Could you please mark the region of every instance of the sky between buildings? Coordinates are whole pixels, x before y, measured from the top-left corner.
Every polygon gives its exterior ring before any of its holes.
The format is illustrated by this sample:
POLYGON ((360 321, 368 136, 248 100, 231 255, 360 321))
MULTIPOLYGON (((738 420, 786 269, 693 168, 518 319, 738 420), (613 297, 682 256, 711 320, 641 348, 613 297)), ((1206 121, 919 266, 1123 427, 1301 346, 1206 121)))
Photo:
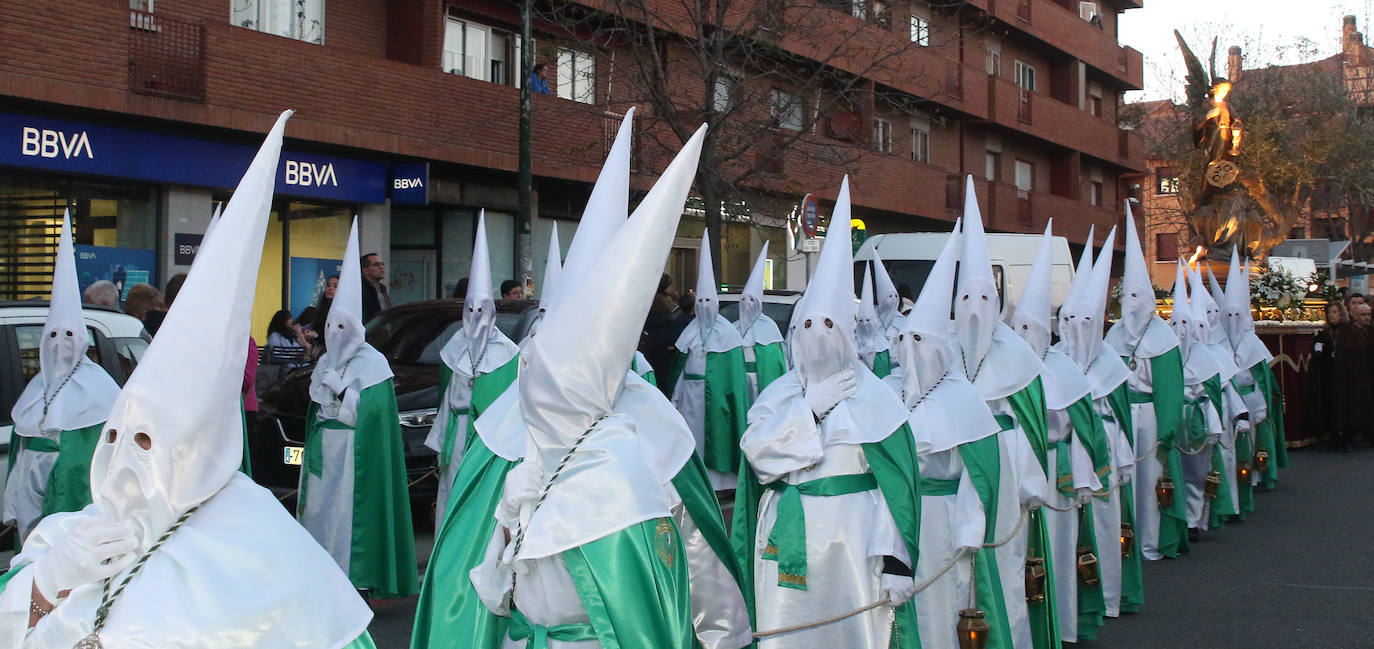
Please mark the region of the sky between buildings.
POLYGON ((1177 28, 1205 66, 1211 50, 1211 38, 1218 37, 1217 68, 1219 74, 1226 75, 1226 50, 1233 45, 1241 46, 1245 54, 1244 68, 1252 68, 1322 59, 1336 54, 1340 49, 1342 15, 1357 15, 1357 30, 1366 34, 1366 44, 1374 40, 1369 22, 1374 12, 1374 0, 1144 0, 1144 8, 1126 10, 1119 21, 1119 41, 1140 51, 1144 57, 1144 91, 1127 93, 1126 101, 1172 98, 1181 101, 1183 92, 1183 58, 1173 34, 1177 28))

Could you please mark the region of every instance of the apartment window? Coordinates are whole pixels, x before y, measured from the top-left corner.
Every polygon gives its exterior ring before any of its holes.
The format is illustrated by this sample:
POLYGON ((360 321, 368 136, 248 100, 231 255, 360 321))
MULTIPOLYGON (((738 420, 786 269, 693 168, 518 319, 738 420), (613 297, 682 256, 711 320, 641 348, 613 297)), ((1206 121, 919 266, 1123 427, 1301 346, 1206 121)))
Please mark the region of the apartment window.
POLYGON ((892 125, 889 119, 877 118, 874 120, 873 133, 873 143, 876 150, 880 153, 888 154, 892 153, 892 125))
POLYGON ((559 48, 557 57, 558 79, 557 95, 561 98, 589 104, 595 103, 595 58, 589 53, 566 48, 559 48))
POLYGON ((1178 249, 1178 233, 1160 233, 1156 234, 1156 261, 1173 261, 1179 258, 1178 249))
POLYGON ((154 7, 154 0, 130 0, 130 9, 133 10, 153 13, 154 7))
POLYGON ((863 19, 866 15, 866 4, 865 0, 853 0, 850 4, 850 12, 853 17, 863 19))
POLYGON ((985 50, 986 58, 986 73, 991 76, 1000 76, 1001 71, 1000 58, 1000 50, 989 47, 985 50))
POLYGON ((319 44, 324 44, 325 0, 231 0, 231 23, 238 26, 276 35, 319 44))
POLYGON ((1099 206, 1103 204, 1103 199, 1104 183, 1100 181, 1095 180, 1090 183, 1090 204, 1094 206, 1099 206))
POLYGON ((1169 167, 1160 167, 1156 169, 1156 195, 1170 195, 1177 194, 1179 189, 1179 179, 1175 171, 1169 167))
POLYGON ((1034 164, 1030 162, 1019 159, 1015 161, 1014 176, 1014 182, 1020 196, 1023 197, 1033 190, 1034 184, 1034 164))
POLYGON ((924 163, 931 163, 930 138, 930 131, 928 126, 917 125, 911 128, 911 156, 912 160, 924 163))
POLYGON ((511 85, 515 80, 511 63, 514 57, 512 50, 513 36, 506 32, 450 16, 446 23, 443 58, 443 69, 447 72, 480 80, 511 85))
POLYGON ((1014 68, 1015 80, 1018 86, 1023 89, 1032 92, 1036 91, 1037 87, 1036 82, 1036 70, 1034 66, 1018 60, 1015 64, 1014 68))
POLYGON ((800 96, 774 88, 771 92, 770 112, 774 126, 799 131, 804 128, 803 110, 804 102, 800 96))
POLYGON ((726 75, 721 75, 716 79, 714 87, 712 105, 714 110, 719 113, 726 113, 733 109, 736 105, 737 81, 731 77, 726 75))
POLYGON ((1001 164, 1001 153, 994 151, 987 151, 985 161, 985 177, 991 181, 995 181, 999 179, 1000 175, 999 171, 1001 164))
POLYGON ((930 23, 926 18, 912 14, 910 18, 909 30, 910 28, 910 41, 920 46, 930 46, 930 23))
POLYGON ((1103 99, 1099 96, 1093 96, 1089 98, 1089 111, 1092 116, 1097 117, 1103 117, 1103 99))

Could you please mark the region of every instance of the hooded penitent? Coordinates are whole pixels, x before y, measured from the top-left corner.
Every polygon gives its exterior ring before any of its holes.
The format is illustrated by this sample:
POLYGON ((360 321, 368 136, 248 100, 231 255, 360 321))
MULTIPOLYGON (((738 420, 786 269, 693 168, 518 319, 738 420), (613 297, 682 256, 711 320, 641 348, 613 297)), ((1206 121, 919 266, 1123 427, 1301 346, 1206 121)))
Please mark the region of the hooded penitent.
POLYGON ((1121 319, 1107 332, 1106 343, 1124 358, 1132 372, 1128 380, 1130 390, 1134 445, 1140 462, 1136 465, 1135 494, 1136 538, 1143 557, 1152 560, 1165 556, 1176 556, 1187 549, 1186 498, 1156 498, 1156 487, 1168 485, 1164 477, 1177 487, 1184 484, 1177 435, 1184 411, 1184 385, 1182 356, 1178 338, 1170 327, 1154 314, 1155 299, 1136 226, 1127 202, 1126 207, 1126 262, 1121 287, 1121 319))
POLYGON ((239 398, 250 317, 287 112, 278 119, 222 216, 219 232, 200 251, 158 337, 151 343, 117 399, 91 462, 92 505, 80 512, 47 516, 29 538, 0 594, 0 645, 65 648, 97 635, 99 643, 91 646, 147 646, 179 649, 342 647, 363 634, 372 616, 333 561, 278 505, 271 493, 237 473, 243 453, 239 398), (48 600, 58 603, 33 629, 28 628, 33 575, 45 571, 45 561, 60 561, 70 567, 72 551, 98 551, 73 537, 92 524, 115 520, 131 525, 137 547, 113 582, 67 583, 71 594, 59 600, 53 592, 48 600), (108 600, 112 608, 97 630, 97 610, 113 584, 127 584, 108 600))
POLYGON ((1251 310, 1250 287, 1250 268, 1248 259, 1243 267, 1239 262, 1238 249, 1233 248, 1231 263, 1225 294, 1226 302, 1223 308, 1228 339, 1234 351, 1234 360, 1242 372, 1237 381, 1244 393, 1254 435, 1255 454, 1264 453, 1267 458, 1263 471, 1256 471, 1257 478, 1266 489, 1273 489, 1276 484, 1278 469, 1286 467, 1287 461, 1282 396, 1277 380, 1269 364, 1274 359, 1267 347, 1257 336, 1251 310))
POLYGON ((39 344, 39 371, 24 388, 10 413, 15 427, 10 441, 9 464, 4 501, 4 521, 16 523, 21 541, 42 516, 53 512, 78 510, 90 502, 89 459, 120 388, 104 369, 85 356, 90 343, 78 286, 69 214, 64 215, 54 268, 51 297, 39 344))
POLYGON ((877 316, 885 332, 890 336, 895 335, 902 328, 900 312, 901 300, 897 289, 886 268, 876 247, 873 250, 873 275, 875 279, 876 299, 876 310, 877 316))
POLYGON ((750 384, 750 403, 754 400, 762 389, 787 371, 786 358, 782 336, 777 324, 771 318, 763 316, 763 288, 769 242, 765 241, 763 247, 740 296, 739 305, 739 319, 734 323, 742 338, 746 367, 750 384))
POLYGON ((732 544, 755 589, 756 628, 771 630, 824 618, 835 610, 853 610, 886 598, 898 605, 895 615, 883 607, 827 625, 759 641, 761 649, 798 646, 861 648, 916 645, 914 603, 908 602, 912 577, 883 573, 884 556, 908 566, 914 561, 918 531, 914 441, 905 428, 906 411, 896 393, 860 362, 856 352, 853 248, 850 243, 850 195, 848 177, 843 181, 814 274, 794 312, 791 346, 794 368, 764 389, 750 411, 750 426, 740 445, 748 461, 737 490, 732 544))
MULTIPOLYGON (((440 351, 442 400, 435 421, 426 439, 426 445, 439 453, 439 485, 436 500, 436 527, 441 525, 448 510, 449 496, 475 420, 515 379, 518 347, 495 326, 496 315, 483 210, 479 215, 470 265, 468 289, 463 303, 462 328, 453 334, 440 351)), ((545 294, 540 306, 541 312, 549 305, 550 285, 546 274, 545 294)), ((551 247, 553 264, 557 262, 556 239, 551 247)))
POLYGON ((413 566, 415 558, 403 445, 391 371, 386 358, 365 341, 362 320, 362 279, 359 265, 350 261, 360 258, 356 218, 349 233, 339 284, 326 323, 327 350, 312 372, 310 390, 312 403, 306 414, 306 442, 301 465, 297 515, 302 524, 349 575, 355 587, 380 598, 409 596, 419 589, 413 566))
POLYGON ((1220 309, 1208 291, 1202 278, 1201 270, 1191 271, 1186 267, 1193 310, 1199 331, 1198 338, 1206 342, 1204 346, 1217 368, 1217 386, 1213 391, 1220 411, 1222 431, 1220 441, 1214 448, 1210 467, 1221 475, 1221 483, 1217 496, 1209 506, 1209 516, 1202 528, 1221 528, 1229 517, 1240 514, 1239 487, 1237 479, 1237 445, 1240 435, 1245 434, 1244 442, 1248 445, 1250 426, 1248 419, 1248 409, 1233 380, 1239 371, 1224 333, 1218 334, 1214 327, 1219 327, 1221 319, 1220 309))
POLYGON ((543 281, 540 291, 538 308, 521 342, 522 345, 536 333, 538 326, 555 298, 556 285, 561 271, 561 250, 558 236, 557 223, 552 223, 543 281))
POLYGON ((1025 340, 1037 354, 1043 356, 1049 348, 1052 336, 1051 327, 1051 310, 1050 293, 1052 286, 1052 218, 1047 224, 1042 236, 1039 249, 1028 275, 1025 286, 1017 302, 1016 310, 1011 318, 1010 324, 1015 332, 1025 340))
POLYGON ((866 269, 863 276, 862 290, 856 317, 856 350, 860 357, 880 379, 891 373, 889 342, 874 306, 873 284, 870 269, 866 269))
POLYGON ((697 439, 698 452, 707 466, 716 489, 724 491, 736 485, 739 466, 738 441, 744 430, 750 395, 742 337, 737 329, 720 315, 708 233, 702 233, 695 301, 695 318, 682 331, 674 345, 677 351, 667 385, 673 404, 682 414, 697 439))
POLYGON ((954 315, 959 347, 962 351, 961 364, 966 375, 976 382, 982 364, 992 346, 995 331, 1000 322, 999 296, 987 250, 987 243, 972 177, 967 178, 964 214, 964 235, 954 315))

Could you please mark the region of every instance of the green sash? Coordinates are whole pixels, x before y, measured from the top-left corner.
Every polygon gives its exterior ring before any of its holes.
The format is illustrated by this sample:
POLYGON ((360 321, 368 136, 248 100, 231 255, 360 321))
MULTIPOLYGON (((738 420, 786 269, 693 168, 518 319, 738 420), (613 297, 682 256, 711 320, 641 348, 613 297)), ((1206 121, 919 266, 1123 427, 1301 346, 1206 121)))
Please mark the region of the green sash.
MULTIPOLYGON (((1099 628, 1103 626, 1106 608, 1102 582, 1099 575, 1099 583, 1095 586, 1088 586, 1079 580, 1077 592, 1077 633, 1079 642, 1095 640, 1099 628)), ((1095 529, 1093 508, 1089 505, 1079 508, 1078 548, 1088 548, 1100 561, 1103 556, 1104 547, 1097 542, 1095 529)), ((1107 544, 1104 551, 1119 552, 1119 546, 1115 544, 1107 544)))
POLYGON ((1106 433, 1103 421, 1094 408, 1090 393, 1070 405, 1066 410, 1074 429, 1074 434, 1091 459, 1097 478, 1105 485, 1109 483, 1111 471, 1110 460, 1110 443, 1106 433))
MULTIPOLYGON (((996 525, 999 495, 1000 471, 1000 454, 998 436, 994 435, 983 439, 958 446, 960 456, 983 505, 986 522, 984 543, 991 543, 997 540, 996 525)), ((976 552, 974 565, 977 607, 985 612, 985 620, 990 628, 987 649, 1011 649, 1013 645, 1006 603, 1004 597, 994 548, 983 547, 976 552)), ((1010 578, 1021 578, 1016 574, 1010 578)), ((1005 426, 1003 430, 1011 429, 1005 426)))
POLYGON ((753 345, 755 370, 751 370, 756 376, 758 392, 762 392, 765 387, 787 372, 786 356, 781 342, 768 344, 757 344, 753 345))
POLYGON ((874 358, 872 368, 873 373, 879 378, 884 378, 891 374, 891 369, 890 350, 884 350, 874 354, 874 358))
MULTIPOLYGON (((1182 497, 1184 484, 1178 430, 1184 419, 1185 409, 1183 371, 1180 351, 1176 348, 1150 359, 1152 383, 1150 398, 1156 418, 1158 447, 1155 454, 1163 466, 1164 474, 1169 476, 1176 488, 1176 495, 1171 506, 1161 509, 1158 549, 1162 556, 1175 557, 1188 551, 1186 497, 1182 497)), ((1145 488, 1154 489, 1154 485, 1141 485, 1145 488)))
MULTIPOLYGON (((1035 453, 1038 461, 1047 478, 1050 474, 1048 463, 1048 426, 1042 379, 1037 376, 1028 386, 1006 398, 1019 426, 1035 453)), ((1035 649, 1048 649, 1060 647, 1060 641, 1057 625, 1057 611, 1054 597, 1048 596, 1041 602, 1027 604, 1035 649)), ((1041 511, 1038 509, 1029 513, 1028 552, 1044 559, 1047 574, 1045 587, 1047 593, 1054 593, 1054 571, 1049 550, 1048 530, 1041 511)))
POLYGON ((508 636, 513 640, 527 640, 525 646, 529 649, 548 649, 550 640, 569 642, 591 641, 597 639, 595 631, 590 623, 576 623, 564 624, 548 627, 532 624, 526 616, 517 609, 512 609, 508 636))
POLYGON ((920 484, 920 496, 952 496, 957 494, 958 489, 960 482, 958 479, 933 479, 922 477, 920 484))
MULTIPOLYGON (((566 551, 561 554, 602 649, 690 649, 696 646, 690 604, 688 562, 676 525, 668 518, 643 522, 602 538, 566 551)), ((449 637, 447 646, 452 646, 453 637, 449 637)))
POLYGON ((829 497, 860 493, 877 488, 877 479, 870 473, 823 477, 798 484, 779 481, 765 485, 768 490, 781 492, 776 509, 776 519, 768 538, 768 543, 761 557, 766 560, 777 560, 779 565, 778 587, 807 590, 806 517, 800 496, 829 497))
POLYGON ((728 473, 737 472, 741 463, 740 440, 747 426, 747 412, 749 407, 748 384, 744 367, 743 349, 738 347, 725 352, 707 353, 704 382, 705 428, 705 441, 703 460, 707 468, 728 473))
MULTIPOLYGON (((418 592, 414 539, 402 436, 392 380, 388 379, 361 391, 357 408, 357 425, 350 428, 354 431, 354 465, 352 538, 349 576, 356 588, 370 590, 373 597, 381 599, 407 597, 418 592)), ((323 471, 322 437, 325 429, 350 429, 337 421, 318 421, 318 405, 312 401, 307 412, 307 446, 301 470, 319 476, 323 471)), ((308 480, 302 479, 298 511, 308 506, 308 480)))
MULTIPOLYGON (((47 483, 42 512, 43 516, 61 512, 79 511, 92 501, 91 490, 89 482, 92 456, 100 438, 104 422, 81 429, 61 432, 57 446, 58 456, 47 483)), ((34 440, 26 440, 26 447, 31 448, 34 440)))
POLYGON ((1270 491, 1276 487, 1279 468, 1286 468, 1288 464, 1283 409, 1283 397, 1271 367, 1261 361, 1248 369, 1256 387, 1264 396, 1267 408, 1266 419, 1256 429, 1255 444, 1256 450, 1266 450, 1270 458, 1264 472, 1259 477, 1261 486, 1270 491))

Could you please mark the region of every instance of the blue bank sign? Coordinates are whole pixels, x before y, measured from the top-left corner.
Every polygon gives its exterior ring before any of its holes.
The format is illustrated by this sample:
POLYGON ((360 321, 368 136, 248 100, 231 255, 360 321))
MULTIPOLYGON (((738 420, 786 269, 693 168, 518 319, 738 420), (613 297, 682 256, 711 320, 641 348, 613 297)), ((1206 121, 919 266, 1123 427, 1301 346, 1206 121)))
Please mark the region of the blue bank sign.
POLYGON ((428 203, 427 193, 429 182, 429 164, 425 162, 419 163, 397 163, 392 166, 391 181, 391 200, 393 205, 422 205, 428 203))
MULTIPOLYGON (((255 154, 257 146, 0 112, 0 165, 229 189, 236 186, 255 154)), ((290 196, 382 204, 387 198, 387 169, 383 163, 287 150, 282 150, 275 191, 290 196)))

